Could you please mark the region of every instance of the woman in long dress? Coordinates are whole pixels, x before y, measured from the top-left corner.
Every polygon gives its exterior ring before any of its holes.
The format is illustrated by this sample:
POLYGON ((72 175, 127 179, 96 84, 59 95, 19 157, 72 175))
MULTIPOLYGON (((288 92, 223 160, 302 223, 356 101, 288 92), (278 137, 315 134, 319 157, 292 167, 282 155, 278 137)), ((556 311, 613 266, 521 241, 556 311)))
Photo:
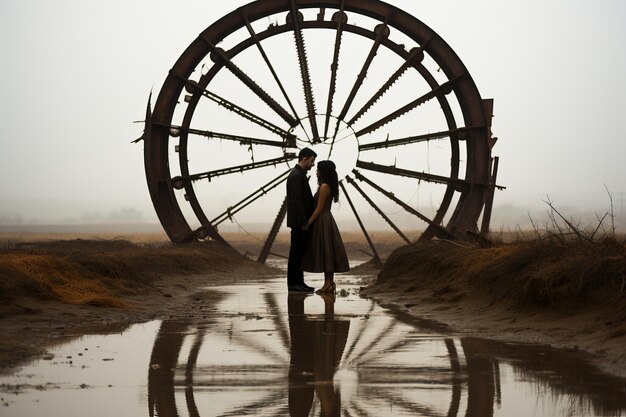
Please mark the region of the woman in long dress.
POLYGON ((303 261, 303 270, 309 272, 323 272, 326 280, 323 286, 316 293, 334 293, 336 289, 334 278, 334 272, 346 272, 350 269, 344 245, 336 223, 331 213, 332 201, 337 202, 339 190, 337 173, 335 164, 330 159, 317 163, 317 174, 319 187, 314 197, 316 208, 306 224, 309 229, 309 243, 303 261))

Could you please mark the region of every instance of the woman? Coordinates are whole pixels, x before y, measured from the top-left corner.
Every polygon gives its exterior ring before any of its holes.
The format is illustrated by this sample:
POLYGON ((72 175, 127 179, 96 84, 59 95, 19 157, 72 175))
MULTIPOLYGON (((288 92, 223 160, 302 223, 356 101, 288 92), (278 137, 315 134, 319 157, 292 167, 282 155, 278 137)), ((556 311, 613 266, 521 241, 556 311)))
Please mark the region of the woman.
POLYGON ((329 160, 317 163, 317 174, 319 187, 314 197, 316 208, 306 224, 309 229, 309 243, 303 261, 303 270, 309 272, 324 272, 325 283, 316 293, 320 294, 327 293, 334 293, 336 289, 334 278, 334 272, 346 272, 350 269, 345 248, 335 221, 330 210, 333 201, 337 202, 339 190, 337 173, 335 164, 329 160))

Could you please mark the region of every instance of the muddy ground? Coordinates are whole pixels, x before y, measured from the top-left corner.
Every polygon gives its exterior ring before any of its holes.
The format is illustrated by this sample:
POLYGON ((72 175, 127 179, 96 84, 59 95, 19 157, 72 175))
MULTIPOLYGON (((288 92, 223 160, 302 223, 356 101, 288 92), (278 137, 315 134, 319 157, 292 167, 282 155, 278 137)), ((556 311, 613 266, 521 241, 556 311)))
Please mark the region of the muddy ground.
POLYGON ((416 243, 400 248, 391 255, 379 273, 376 282, 361 291, 361 295, 374 298, 382 304, 412 315, 445 323, 455 330, 468 335, 513 342, 548 344, 555 347, 586 352, 604 370, 615 375, 626 376, 626 293, 625 282, 626 260, 623 242, 608 241, 596 243, 566 242, 530 242, 486 248, 466 248, 450 242, 440 241, 425 245, 416 243))
MULTIPOLYGON (((356 268, 350 273, 364 275, 366 284, 361 290, 361 295, 375 299, 384 305, 418 317, 445 323, 453 332, 506 341, 548 344, 557 347, 589 353, 591 359, 603 369, 615 375, 626 376, 626 297, 619 293, 619 286, 608 296, 606 288, 594 289, 594 296, 583 298, 585 304, 579 305, 534 302, 519 295, 512 277, 507 287, 495 281, 488 285, 476 281, 481 272, 472 271, 463 278, 447 277, 441 264, 433 270, 443 276, 442 280, 429 279, 428 274, 416 274, 421 259, 410 248, 394 252, 381 271, 368 264, 356 268)), ((47 349, 70 338, 82 335, 124 330, 130 324, 162 318, 201 316, 204 310, 221 298, 218 289, 201 289, 208 284, 217 288, 221 282, 261 280, 284 272, 253 262, 238 255, 224 255, 219 265, 209 264, 201 272, 202 262, 179 274, 171 273, 156 275, 134 290, 115 292, 125 307, 113 307, 105 305, 78 305, 19 293, 0 308, 0 373, 7 373, 26 361, 46 356, 47 349)), ((495 259, 501 251, 478 254, 501 265, 506 263, 504 259, 495 259)), ((616 261, 620 266, 623 259, 618 256, 616 261)), ((340 288, 341 275, 336 279, 340 288)))
POLYGON ((30 360, 45 357, 48 349, 71 338, 89 334, 98 334, 123 331, 132 324, 158 319, 182 317, 202 317, 203 312, 222 297, 220 291, 203 289, 203 287, 248 280, 261 280, 266 276, 276 274, 277 270, 250 262, 246 262, 223 271, 215 271, 185 275, 168 276, 156 280, 145 294, 123 296, 126 307, 120 308, 89 305, 75 305, 49 300, 40 300, 30 297, 22 297, 14 303, 11 313, 0 318, 0 327, 2 335, 0 339, 0 373, 5 373, 30 360))

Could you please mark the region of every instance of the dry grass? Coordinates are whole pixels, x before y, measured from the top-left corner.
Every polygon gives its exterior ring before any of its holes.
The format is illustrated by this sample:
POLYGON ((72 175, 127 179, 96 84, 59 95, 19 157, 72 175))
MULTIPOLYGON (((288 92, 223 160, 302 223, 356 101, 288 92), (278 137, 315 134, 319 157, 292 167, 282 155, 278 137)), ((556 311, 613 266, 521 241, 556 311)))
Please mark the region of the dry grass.
MULTIPOLYGON (((215 270, 226 270, 249 259, 213 242, 183 247, 173 247, 163 233, 135 233, 123 235, 99 233, 0 233, 0 303, 6 307, 19 297, 33 297, 43 300, 56 300, 67 303, 119 307, 125 306, 123 299, 125 295, 135 295, 147 290, 155 279, 164 276, 215 270)), ((227 241, 242 253, 255 258, 266 235, 251 236, 245 233, 224 234, 227 241)), ((403 243, 394 233, 373 231, 371 236, 384 256, 403 243)), ((369 250, 362 233, 348 231, 343 234, 345 243, 353 255, 367 257, 361 250, 369 250)), ((274 249, 276 253, 287 255, 289 246, 289 233, 279 233, 274 249)))
POLYGON ((228 248, 215 243, 206 243, 176 248, 159 241, 157 245, 140 245, 123 240, 90 240, 76 239, 65 241, 43 241, 19 245, 0 251, 0 301, 6 305, 20 297, 28 296, 46 300, 56 300, 71 304, 85 304, 116 307, 124 307, 123 296, 137 294, 147 289, 155 279, 164 276, 214 270, 227 270, 237 264, 246 261, 242 256, 228 248))
POLYGON ((120 234, 120 233, 96 231, 90 232, 64 232, 60 233, 48 232, 34 232, 0 232, 0 250, 13 249, 27 246, 44 242, 64 242, 76 240, 83 241, 118 241, 122 240, 139 245, 147 245, 154 246, 169 245, 170 241, 164 232, 158 233, 139 233, 135 232, 120 234))
MULTIPOLYGON (((32 232, 10 232, 0 233, 0 249, 25 249, 34 242, 38 244, 42 242, 80 240, 99 241, 124 240, 142 246, 170 246, 170 241, 164 233, 128 233, 124 234, 96 231, 92 233, 83 232, 43 233, 32 232)), ((249 233, 243 232, 222 232, 222 236, 237 250, 253 259, 257 258, 267 237, 267 232, 249 233)), ((370 259, 372 252, 361 230, 342 230, 341 234, 350 259, 370 259)), ((393 250, 405 244, 405 243, 395 232, 387 230, 367 230, 379 254, 383 258, 387 257, 393 250)), ((283 229, 277 236, 272 249, 272 253, 285 258, 289 253, 290 235, 289 230, 283 229)), ((412 240, 416 240, 422 232, 418 230, 403 231, 412 240)))
POLYGON ((379 275, 378 283, 392 283, 430 289, 435 296, 452 301, 466 295, 469 290, 490 296, 493 301, 506 300, 522 305, 564 306, 575 308, 580 302, 597 296, 599 299, 623 304, 626 267, 626 247, 623 241, 606 238, 598 242, 591 242, 575 239, 531 240, 515 243, 503 244, 486 248, 469 248, 443 241, 416 243, 402 247, 391 254, 379 275))
POLYGON ((3 279, 2 289, 3 301, 10 301, 18 295, 33 295, 42 299, 54 299, 73 304, 86 304, 117 307, 122 307, 123 303, 119 298, 111 294, 103 283, 106 278, 88 270, 81 265, 53 255, 16 254, 0 254, 0 275, 3 279))

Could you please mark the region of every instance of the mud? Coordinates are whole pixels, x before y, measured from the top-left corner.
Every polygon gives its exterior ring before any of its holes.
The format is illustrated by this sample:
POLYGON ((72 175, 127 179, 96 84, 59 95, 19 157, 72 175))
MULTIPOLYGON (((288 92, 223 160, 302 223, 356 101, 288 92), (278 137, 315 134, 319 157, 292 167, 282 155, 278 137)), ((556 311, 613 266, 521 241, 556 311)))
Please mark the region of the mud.
MULTIPOLYGON (((435 310, 422 317, 401 308, 386 308, 360 293, 373 279, 364 266, 337 278, 339 290, 334 296, 287 294, 283 273, 247 267, 231 273, 180 277, 160 283, 160 294, 135 298, 136 309, 129 312, 85 306, 71 315, 61 307, 56 311, 31 314, 25 339, 15 327, 13 336, 27 345, 43 347, 44 353, 2 375, 2 415, 22 416, 103 415, 273 416, 277 415, 376 416, 442 415, 453 416, 588 416, 621 415, 626 413, 625 379, 600 371, 593 355, 574 349, 559 349, 538 343, 517 343, 486 338, 487 330, 476 333, 434 320, 438 316, 435 310)), ((320 287, 321 277, 309 275, 307 283, 320 287)))

